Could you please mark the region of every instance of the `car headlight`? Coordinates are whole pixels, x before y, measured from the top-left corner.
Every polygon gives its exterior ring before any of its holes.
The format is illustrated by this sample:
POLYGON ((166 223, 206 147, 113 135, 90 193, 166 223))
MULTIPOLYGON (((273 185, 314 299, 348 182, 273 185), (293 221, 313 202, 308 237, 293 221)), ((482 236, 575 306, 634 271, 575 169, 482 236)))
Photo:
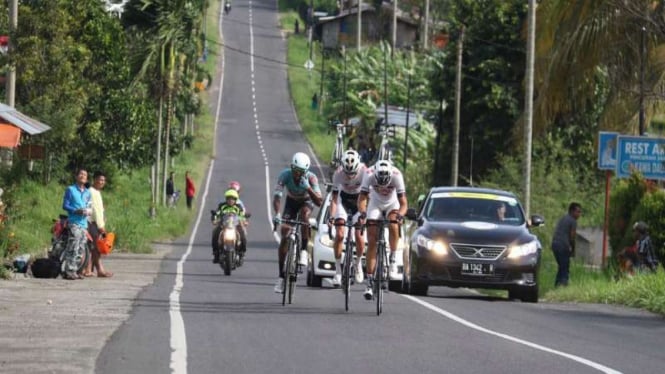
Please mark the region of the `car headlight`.
POLYGON ((536 253, 538 250, 538 242, 535 240, 524 244, 512 246, 507 258, 514 259, 530 255, 536 253))
POLYGON ((231 228, 228 228, 224 230, 223 238, 224 236, 224 241, 235 241, 236 237, 236 230, 231 228))
POLYGON ((322 245, 327 247, 331 247, 332 248, 334 244, 334 242, 329 236, 327 233, 323 233, 323 234, 319 236, 319 240, 322 245))
POLYGON ((442 255, 446 255, 448 252, 447 245, 441 241, 431 240, 433 239, 428 238, 423 235, 417 235, 416 240, 417 244, 437 254, 442 255))

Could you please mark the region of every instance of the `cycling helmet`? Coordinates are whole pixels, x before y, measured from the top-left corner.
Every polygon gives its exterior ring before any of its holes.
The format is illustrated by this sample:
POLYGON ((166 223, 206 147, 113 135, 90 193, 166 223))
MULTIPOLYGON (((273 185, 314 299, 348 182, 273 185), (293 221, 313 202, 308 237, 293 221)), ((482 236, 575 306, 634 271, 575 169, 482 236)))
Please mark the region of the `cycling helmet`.
POLYGON ((224 193, 225 199, 232 198, 236 200, 240 199, 239 198, 239 195, 237 191, 234 189, 229 189, 224 193))
POLYGON ((641 234, 643 234, 647 233, 648 229, 648 225, 644 222, 642 221, 638 221, 633 225, 633 229, 641 234))
POLYGON ((386 160, 380 160, 373 167, 374 171, 373 173, 377 184, 381 186, 385 186, 389 184, 391 180, 392 172, 392 166, 390 162, 386 160))
POLYGON ((310 166, 310 159, 308 155, 307 157, 307 154, 300 152, 294 154, 291 165, 292 169, 296 169, 296 170, 304 172, 308 171, 308 170, 310 166))
POLYGON ((239 182, 235 181, 231 181, 228 186, 228 188, 232 189, 238 192, 240 192, 241 186, 239 182))
POLYGON ((353 174, 357 173, 360 166, 360 157, 358 153, 354 150, 347 150, 342 157, 342 165, 343 171, 347 174, 353 174))

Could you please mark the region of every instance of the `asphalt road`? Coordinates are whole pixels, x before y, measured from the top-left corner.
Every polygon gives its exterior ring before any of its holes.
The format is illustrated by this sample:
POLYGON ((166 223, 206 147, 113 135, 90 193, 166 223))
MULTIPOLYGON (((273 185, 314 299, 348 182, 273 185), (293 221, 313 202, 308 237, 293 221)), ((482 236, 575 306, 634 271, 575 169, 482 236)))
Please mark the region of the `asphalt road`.
MULTIPOLYGON (((157 271, 154 282, 136 295, 132 309, 120 327, 118 322, 99 328, 112 336, 100 349, 103 339, 87 345, 65 340, 57 351, 58 339, 50 339, 50 370, 24 370, 14 357, 22 351, 13 347, 27 347, 22 337, 2 338, 10 323, 0 317, 0 371, 13 373, 93 371, 85 362, 60 371, 52 368, 78 360, 96 360, 94 372, 105 373, 332 373, 362 372, 367 373, 574 373, 599 372, 652 373, 664 371, 665 319, 634 309, 600 305, 530 304, 483 296, 464 290, 432 287, 430 296, 414 298, 391 292, 386 296, 383 315, 376 317, 374 304, 363 300, 361 286, 354 286, 350 312, 344 312, 344 296, 339 290, 306 288, 304 277, 300 278, 293 305, 281 306, 281 295, 272 292, 277 275, 276 241, 271 230, 269 200, 278 172, 288 165, 295 151, 311 152, 300 132, 289 99, 285 67, 285 43, 277 27, 275 1, 261 0, 249 2, 234 2, 232 13, 221 22, 225 41, 222 86, 213 86, 213 97, 220 98, 216 154, 207 180, 198 188, 198 218, 187 235, 173 243, 157 271), (211 263, 209 210, 216 205, 230 180, 239 180, 243 185, 242 199, 253 214, 249 234, 250 244, 245 265, 226 277, 219 266, 211 263), (70 349, 77 353, 59 357, 56 353, 70 349)), ((82 283, 63 283, 63 287, 84 287, 82 283)))

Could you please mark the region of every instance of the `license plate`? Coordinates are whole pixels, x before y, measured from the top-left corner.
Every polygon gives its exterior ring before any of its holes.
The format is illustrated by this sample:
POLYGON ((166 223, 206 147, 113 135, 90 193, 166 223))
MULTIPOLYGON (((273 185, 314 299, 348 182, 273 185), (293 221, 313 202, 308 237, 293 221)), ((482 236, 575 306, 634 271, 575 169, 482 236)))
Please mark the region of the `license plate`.
POLYGON ((461 270, 462 274, 477 275, 489 275, 493 274, 494 269, 493 264, 479 263, 462 263, 462 267, 461 270))

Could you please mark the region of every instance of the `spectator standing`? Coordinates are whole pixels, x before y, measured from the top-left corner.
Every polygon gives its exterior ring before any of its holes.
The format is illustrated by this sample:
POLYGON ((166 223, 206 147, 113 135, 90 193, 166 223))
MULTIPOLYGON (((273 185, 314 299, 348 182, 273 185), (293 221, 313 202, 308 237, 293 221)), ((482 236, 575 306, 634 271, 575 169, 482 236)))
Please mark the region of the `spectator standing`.
POLYGON ((68 214, 68 227, 70 232, 64 258, 64 269, 63 278, 68 280, 83 279, 78 273, 78 261, 84 253, 87 239, 86 233, 88 226, 88 217, 92 214, 91 203, 91 195, 86 185, 88 181, 88 174, 86 170, 81 168, 77 171, 75 183, 66 188, 63 199, 63 208, 68 214))
POLYGON ((649 233, 648 225, 642 221, 638 221, 633 226, 633 230, 637 238, 637 242, 636 242, 638 262, 636 266, 638 270, 648 269, 654 273, 658 267, 658 262, 649 233))
POLYGON ((192 207, 192 203, 195 193, 195 187, 194 183, 190 177, 189 172, 190 171, 186 171, 185 175, 186 181, 186 194, 187 206, 190 211, 192 207))
POLYGON ((558 266, 558 269, 555 281, 555 287, 568 285, 569 277, 569 271, 570 257, 573 257, 575 252, 575 244, 577 221, 583 212, 580 203, 571 202, 568 209, 568 214, 559 219, 554 232, 551 246, 558 266))
POLYGON ((106 175, 102 172, 95 172, 93 181, 93 185, 89 188, 92 204, 92 213, 89 219, 89 225, 88 230, 93 240, 94 245, 92 247, 91 260, 89 263, 85 276, 92 276, 95 270, 98 277, 112 277, 113 273, 104 269, 101 260, 101 255, 96 244, 100 235, 106 235, 105 222, 105 213, 103 201, 101 194, 101 190, 105 187, 106 181, 106 175))
POLYGON ((174 177, 174 172, 170 172, 169 177, 166 182, 166 191, 165 191, 167 199, 167 206, 172 208, 175 204, 175 198, 174 177))

